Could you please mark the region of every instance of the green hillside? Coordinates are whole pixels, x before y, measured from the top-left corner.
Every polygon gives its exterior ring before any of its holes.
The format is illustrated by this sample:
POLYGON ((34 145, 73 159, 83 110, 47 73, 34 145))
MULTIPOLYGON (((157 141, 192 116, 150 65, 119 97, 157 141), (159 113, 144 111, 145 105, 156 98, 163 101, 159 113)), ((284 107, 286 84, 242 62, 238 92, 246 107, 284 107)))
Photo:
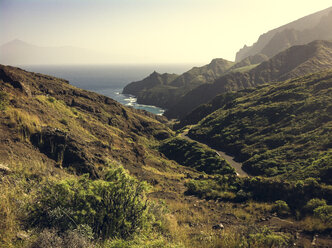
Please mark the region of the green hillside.
POLYGON ((235 173, 232 163, 206 144, 191 140, 185 135, 186 131, 176 133, 169 129, 166 118, 124 106, 107 97, 71 86, 66 80, 31 72, 8 66, 0 66, 0 247, 55 248, 90 247, 102 248, 125 247, 167 247, 171 248, 202 247, 214 248, 227 247, 288 247, 295 242, 302 243, 311 242, 311 233, 319 233, 324 245, 331 243, 326 233, 331 229, 330 220, 331 214, 330 157, 330 95, 332 71, 316 74, 293 81, 277 83, 235 93, 228 93, 213 105, 223 107, 209 116, 189 132, 193 138, 210 141, 243 159, 245 167, 252 174, 238 177, 235 173), (283 165, 269 168, 264 167, 266 161, 285 161, 283 165), (267 178, 252 176, 256 173, 271 176, 267 178), (254 154, 253 164, 246 156, 254 154), (296 165, 287 160, 292 155, 296 165), (293 232, 300 232, 299 238, 294 237, 293 232), (280 137, 286 137, 286 143, 282 143, 280 137), (281 130, 275 136, 274 130, 281 130))
POLYGON ((252 90, 238 92, 219 96, 220 108, 200 121, 198 125, 191 129, 189 133, 190 137, 200 140, 226 151, 234 155, 243 162, 243 169, 254 175, 277 176, 289 179, 302 179, 313 177, 323 183, 332 184, 329 175, 331 173, 332 145, 332 71, 326 71, 299 78, 271 84, 266 84, 252 90))

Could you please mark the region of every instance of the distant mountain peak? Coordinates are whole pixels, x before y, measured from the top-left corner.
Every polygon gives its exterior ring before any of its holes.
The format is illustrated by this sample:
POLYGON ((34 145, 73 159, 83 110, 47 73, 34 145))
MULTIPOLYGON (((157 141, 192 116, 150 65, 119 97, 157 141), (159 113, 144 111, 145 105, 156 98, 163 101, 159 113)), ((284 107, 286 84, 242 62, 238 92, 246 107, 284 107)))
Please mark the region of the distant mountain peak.
POLYGON ((225 63, 225 64, 230 62, 232 62, 225 59, 221 58, 215 58, 211 60, 210 64, 225 63))
POLYGON ((0 64, 17 65, 46 64, 72 64, 93 63, 97 62, 99 63, 104 62, 104 60, 108 61, 108 58, 104 54, 83 48, 74 47, 70 46, 41 46, 33 44, 27 42, 17 38, 6 43, 0 46, 0 64))
POLYGON ((2 45, 3 46, 10 45, 14 46, 12 45, 29 45, 33 46, 32 45, 20 39, 16 38, 17 39, 14 39, 2 45))
POLYGON ((22 40, 17 38, 15 39, 14 39, 8 42, 9 43, 27 43, 22 40))
POLYGON ((154 70, 150 75, 151 76, 156 76, 161 74, 159 73, 158 72, 154 70))
POLYGON ((256 42, 251 46, 246 46, 246 45, 237 52, 235 61, 238 62, 250 56, 260 53, 264 54, 270 58, 282 51, 294 45, 303 45, 315 40, 332 40, 332 34, 331 22, 332 16, 332 7, 326 9, 304 17, 269 31, 261 35, 256 42))

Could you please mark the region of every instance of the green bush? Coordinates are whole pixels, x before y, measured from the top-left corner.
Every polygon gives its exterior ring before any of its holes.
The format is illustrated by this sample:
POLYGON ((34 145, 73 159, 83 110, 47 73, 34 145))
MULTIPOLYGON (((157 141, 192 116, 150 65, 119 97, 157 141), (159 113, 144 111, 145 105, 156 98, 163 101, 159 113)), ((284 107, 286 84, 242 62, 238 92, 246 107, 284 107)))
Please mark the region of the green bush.
POLYGON ((326 206, 321 206, 316 208, 314 211, 314 216, 320 218, 323 222, 328 223, 332 223, 332 205, 324 205, 326 206))
POLYGON ((30 225, 42 228, 55 228, 63 232, 68 230, 72 230, 83 224, 91 227, 95 236, 103 238, 116 237, 125 238, 144 228, 147 224, 147 202, 145 198, 146 184, 139 182, 128 175, 123 168, 119 167, 114 169, 108 169, 101 180, 90 180, 87 175, 82 176, 78 178, 50 182, 41 189, 33 205, 29 208, 30 212, 30 217, 28 221, 30 225))
POLYGON ((326 200, 322 199, 314 198, 307 202, 307 203, 304 208, 305 213, 309 214, 313 214, 315 209, 321 206, 325 206, 326 204, 326 200))
POLYGON ((279 215, 277 216, 285 216, 289 215, 290 211, 288 204, 284 201, 280 200, 276 200, 278 201, 275 201, 275 204, 273 208, 271 209, 274 211, 279 215))

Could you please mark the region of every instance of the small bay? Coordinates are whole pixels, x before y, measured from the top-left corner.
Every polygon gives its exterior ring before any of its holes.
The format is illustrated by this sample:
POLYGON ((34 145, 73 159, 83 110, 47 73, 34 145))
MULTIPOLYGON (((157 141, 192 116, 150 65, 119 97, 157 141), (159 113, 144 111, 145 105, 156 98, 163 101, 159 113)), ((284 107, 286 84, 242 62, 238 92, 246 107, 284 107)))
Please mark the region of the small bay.
POLYGON ((83 89, 92 91, 109 97, 119 102, 124 105, 133 107, 137 109, 143 109, 152 113, 160 115, 164 114, 164 110, 155 106, 150 105, 138 104, 134 96, 122 94, 123 88, 128 84, 134 81, 139 81, 146 77, 154 71, 158 71, 160 73, 175 73, 180 74, 188 70, 194 66, 191 64, 177 64, 135 65, 131 64, 127 65, 122 65, 20 65, 20 67, 28 71, 46 74, 65 79, 75 86, 83 89))

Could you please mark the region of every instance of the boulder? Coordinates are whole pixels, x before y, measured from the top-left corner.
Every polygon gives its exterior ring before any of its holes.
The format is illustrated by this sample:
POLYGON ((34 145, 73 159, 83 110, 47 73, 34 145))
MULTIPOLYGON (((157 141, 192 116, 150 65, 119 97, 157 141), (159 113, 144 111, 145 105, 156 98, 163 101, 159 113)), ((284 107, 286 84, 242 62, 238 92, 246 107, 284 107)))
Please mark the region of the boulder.
POLYGON ((0 164, 0 173, 7 175, 8 174, 12 173, 12 170, 6 166, 2 164, 0 164))
POLYGON ((18 232, 16 236, 17 238, 17 239, 21 240, 25 240, 29 239, 29 234, 28 233, 24 231, 19 231, 21 232, 18 232))
POLYGON ((223 230, 224 229, 224 225, 221 223, 217 224, 212 227, 214 230, 223 230))

